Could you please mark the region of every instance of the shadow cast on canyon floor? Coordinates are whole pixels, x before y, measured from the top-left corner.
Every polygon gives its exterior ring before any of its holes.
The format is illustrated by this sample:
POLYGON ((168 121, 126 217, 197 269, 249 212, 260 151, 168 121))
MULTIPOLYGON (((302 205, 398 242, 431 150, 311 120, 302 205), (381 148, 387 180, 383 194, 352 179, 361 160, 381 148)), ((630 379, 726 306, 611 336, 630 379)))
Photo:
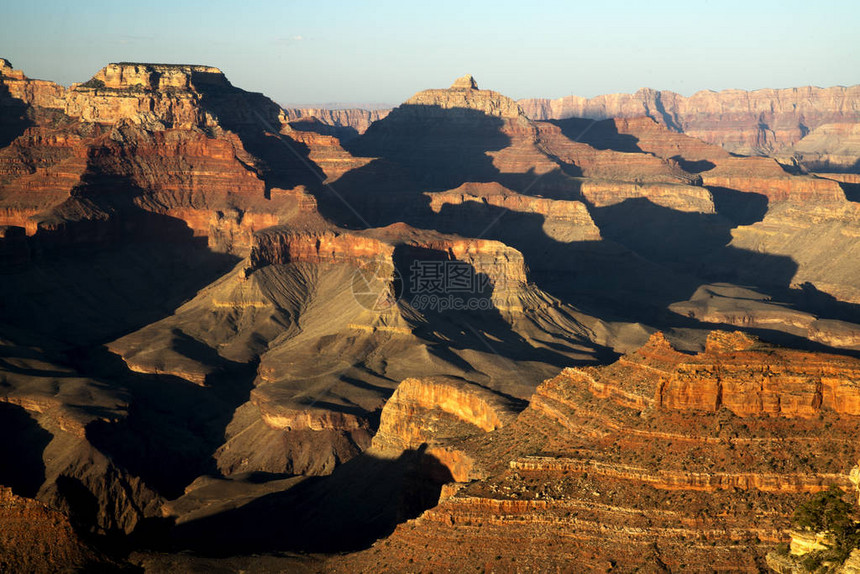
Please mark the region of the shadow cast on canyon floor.
POLYGON ((600 150, 610 150, 629 153, 645 153, 638 145, 639 139, 632 135, 619 133, 613 119, 601 120, 582 118, 567 118, 555 120, 550 120, 546 122, 558 126, 564 136, 573 141, 583 143, 600 150))
MULTIPOLYGON (((516 212, 479 201, 443 205, 438 213, 431 210, 429 192, 452 189, 466 182, 496 182, 521 193, 582 201, 577 180, 560 174, 500 173, 487 154, 511 145, 501 120, 473 110, 446 110, 434 107, 407 106, 374 125, 349 145, 354 154, 378 158, 367 165, 348 172, 332 184, 340 196, 319 196, 321 212, 337 223, 350 227, 382 226, 402 221, 413 226, 455 235, 499 240, 524 254, 530 280, 543 290, 580 310, 602 319, 643 323, 659 329, 707 326, 667 310, 671 303, 688 300, 701 285, 712 282, 740 283, 802 310, 811 310, 809 297, 797 296, 790 284, 799 266, 789 257, 731 248, 731 229, 761 221, 769 207, 766 196, 723 188, 710 188, 717 214, 683 212, 659 206, 644 198, 629 199, 611 206, 588 208, 601 231, 602 241, 559 241, 546 234, 543 215, 516 212), (343 208, 344 199, 352 209, 343 208)), ((641 154, 636 137, 619 133, 614 122, 572 119, 555 122, 568 137, 601 148, 641 154)), ((845 311, 844 305, 831 305, 819 296, 815 311, 831 318, 845 311)), ((711 167, 708 162, 688 166, 695 172, 711 167)))
MULTIPOLYGON (((239 364, 217 357, 220 368, 217 372, 207 377, 207 387, 201 387, 173 376, 140 374, 130 371, 121 358, 102 348, 79 352, 76 365, 100 379, 126 390, 132 397, 127 417, 115 422, 97 420, 86 426, 86 437, 92 444, 134 475, 139 476, 151 487, 167 498, 176 498, 198 475, 219 474, 213 455, 224 442, 225 431, 237 407, 248 400, 257 368, 257 363, 239 364)), ((186 349, 190 358, 198 357, 193 349, 186 349)), ((204 351, 208 356, 213 352, 207 347, 204 351)))
POLYGON ((172 541, 176 549, 190 549, 202 554, 218 556, 239 553, 287 551, 322 552, 343 552, 360 550, 392 532, 396 525, 417 516, 425 510, 437 504, 442 485, 452 480, 449 470, 423 448, 407 451, 395 459, 384 459, 365 453, 337 467, 330 476, 306 478, 288 490, 263 496, 238 508, 177 524, 172 533, 172 541))
POLYGON ((7 403, 0 403, 0 436, 5 437, 0 444, 0 485, 9 486, 16 495, 34 497, 45 479, 45 467, 41 454, 52 438, 52 434, 45 430, 21 407, 7 403))
POLYGON ((182 303, 235 266, 240 257, 209 250, 206 237, 196 237, 185 221, 140 208, 136 201, 146 193, 127 177, 89 170, 56 215, 64 222, 53 228, 43 229, 28 239, 33 261, 6 272, 0 286, 0 310, 4 323, 36 336, 41 347, 54 340, 73 347, 107 342, 169 315, 182 303))
POLYGON ((374 158, 370 163, 346 173, 316 194, 321 214, 343 227, 383 226, 399 221, 414 219, 429 211, 429 199, 424 193, 454 188, 466 182, 494 181, 500 175, 487 152, 497 151, 510 144, 510 137, 502 131, 502 119, 475 110, 459 108, 450 110, 430 105, 403 105, 383 119, 373 123, 365 133, 347 144, 347 148, 354 156, 374 158))
MULTIPOLYGON (((850 201, 855 203, 860 202, 860 183, 850 183, 840 182, 840 186, 845 194, 846 198, 850 201)), ((855 167, 855 172, 860 172, 860 165, 855 167)))
MULTIPOLYGON (((421 318, 410 320, 414 334, 431 345, 430 350, 444 360, 465 370, 480 370, 477 365, 467 363, 458 353, 468 351, 494 355, 493 362, 501 359, 512 362, 514 372, 518 361, 537 362, 560 369, 575 362, 583 362, 581 355, 590 354, 591 358, 585 362, 601 362, 615 358, 615 353, 577 333, 544 333, 542 338, 553 337, 557 344, 537 347, 515 330, 510 318, 504 316, 500 308, 527 304, 530 296, 528 284, 521 284, 516 269, 509 270, 502 263, 492 276, 480 271, 472 264, 454 260, 447 251, 399 244, 394 251, 394 262, 404 280, 401 301, 412 308, 421 318), (433 273, 440 271, 443 275, 434 277, 433 273)), ((529 321, 536 334, 542 330, 529 321)), ((406 313, 410 318, 415 313, 406 313)))

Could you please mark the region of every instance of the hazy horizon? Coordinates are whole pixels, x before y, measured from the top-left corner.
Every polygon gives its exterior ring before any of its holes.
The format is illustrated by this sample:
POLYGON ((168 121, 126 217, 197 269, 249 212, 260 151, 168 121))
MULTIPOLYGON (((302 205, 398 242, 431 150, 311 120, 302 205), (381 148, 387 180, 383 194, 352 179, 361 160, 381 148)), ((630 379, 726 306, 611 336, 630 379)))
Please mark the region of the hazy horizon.
POLYGON ((388 1, 365 3, 259 1, 239 6, 223 1, 153 2, 140 6, 101 0, 71 4, 49 0, 7 6, 0 27, 0 55, 31 77, 67 84, 85 81, 110 62, 141 61, 208 64, 220 68, 235 86, 263 93, 282 104, 329 105, 335 103, 398 104, 422 89, 447 87, 457 76, 472 73, 480 85, 517 99, 631 93, 643 87, 673 91, 686 96, 705 90, 848 86, 860 83, 860 47, 852 37, 860 22, 860 8, 851 2, 707 2, 694 6, 675 0, 632 6, 614 1, 582 6, 561 2, 541 2, 527 8, 511 2, 439 3, 417 6, 388 1))

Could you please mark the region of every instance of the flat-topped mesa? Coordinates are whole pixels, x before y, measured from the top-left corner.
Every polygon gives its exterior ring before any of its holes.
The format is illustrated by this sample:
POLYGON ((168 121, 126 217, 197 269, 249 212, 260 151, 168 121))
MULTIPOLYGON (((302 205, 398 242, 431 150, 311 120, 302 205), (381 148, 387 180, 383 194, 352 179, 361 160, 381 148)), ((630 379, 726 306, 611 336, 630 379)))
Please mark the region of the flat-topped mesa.
POLYGON ((462 109, 477 110, 491 116, 508 119, 526 118, 517 102, 501 94, 490 90, 480 90, 472 76, 467 75, 455 81, 449 89, 433 89, 421 91, 413 96, 398 108, 399 114, 403 111, 425 106, 428 110, 422 110, 421 114, 425 116, 431 105, 442 110, 462 109))
POLYGON ((522 311, 521 298, 528 286, 527 269, 522 253, 498 241, 486 239, 472 239, 415 229, 401 223, 382 228, 360 231, 331 230, 306 232, 280 227, 274 227, 257 232, 254 236, 250 257, 251 266, 245 271, 246 275, 269 265, 300 263, 344 264, 358 267, 372 263, 392 272, 397 260, 402 275, 408 276, 413 261, 421 261, 430 254, 440 260, 458 261, 470 266, 476 277, 485 275, 493 306, 499 311, 522 311))
POLYGON ((114 124, 123 120, 153 128, 166 127, 188 128, 213 124, 212 115, 200 106, 201 93, 208 88, 215 88, 221 91, 232 86, 220 69, 208 66, 175 64, 113 63, 103 68, 87 82, 73 85, 66 94, 64 111, 68 115, 89 122, 104 124, 114 124))
POLYGON ((156 90, 178 89, 182 90, 193 89, 193 84, 197 83, 213 85, 230 86, 229 82, 222 72, 218 68, 200 65, 135 63, 123 62, 119 63, 111 63, 101 70, 88 82, 76 85, 75 88, 103 88, 119 90, 135 89, 156 90))
POLYGON ((304 263, 345 263, 357 266, 374 261, 391 261, 394 250, 394 246, 386 242, 352 233, 345 233, 329 231, 305 233, 274 227, 255 234, 250 258, 253 270, 273 264, 304 263))

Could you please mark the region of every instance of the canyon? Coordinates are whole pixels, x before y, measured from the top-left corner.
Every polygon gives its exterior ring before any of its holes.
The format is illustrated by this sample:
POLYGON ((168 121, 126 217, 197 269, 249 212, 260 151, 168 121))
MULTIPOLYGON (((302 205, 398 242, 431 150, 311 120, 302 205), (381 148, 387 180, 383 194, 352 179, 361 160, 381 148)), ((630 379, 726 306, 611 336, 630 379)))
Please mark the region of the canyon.
POLYGON ((574 571, 761 570, 768 551, 785 540, 790 510, 810 493, 851 484, 847 476, 860 457, 853 440, 860 414, 860 224, 855 137, 860 115, 858 87, 698 94, 690 98, 648 90, 629 96, 517 102, 464 76, 447 88, 425 89, 390 111, 284 109, 262 94, 243 91, 214 66, 114 63, 71 87, 31 78, 0 59, 0 426, 17 440, 0 448, 0 515, 5 547, 29 540, 16 554, 0 549, 0 565, 49 572, 63 563, 106 568, 337 571, 547 570, 565 562, 574 571))
MULTIPOLYGON (((649 118, 672 131, 689 135, 704 142, 718 145, 730 152, 748 155, 779 156, 789 163, 797 161, 815 171, 826 171, 828 165, 841 172, 856 169, 856 120, 859 112, 857 86, 821 88, 809 87, 783 89, 700 91, 688 97, 670 91, 645 88, 631 94, 610 94, 587 98, 573 95, 555 99, 534 98, 522 99, 517 102, 528 117, 541 121, 575 118, 596 120, 649 118)), ((315 108, 286 108, 291 118, 314 116, 351 137, 364 132, 372 122, 385 117, 390 109, 365 110, 356 108, 328 110, 315 108)))

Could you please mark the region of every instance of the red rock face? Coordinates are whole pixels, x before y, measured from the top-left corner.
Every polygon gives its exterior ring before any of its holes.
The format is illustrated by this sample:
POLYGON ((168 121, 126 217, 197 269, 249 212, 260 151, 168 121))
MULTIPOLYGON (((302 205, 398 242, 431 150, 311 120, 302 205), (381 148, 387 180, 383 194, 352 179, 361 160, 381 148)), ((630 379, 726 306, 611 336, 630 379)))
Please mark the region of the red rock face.
POLYGON ((716 411, 724 407, 739 416, 758 416, 811 417, 826 409, 850 415, 860 415, 860 387, 855 382, 859 373, 860 363, 852 359, 764 347, 746 335, 715 332, 709 336, 705 352, 691 356, 674 351, 661 334, 653 335, 647 345, 632 355, 623 358, 610 371, 611 382, 606 381, 606 370, 589 368, 575 374, 586 379, 592 392, 614 400, 642 406, 650 404, 673 410, 716 411))
POLYGON ((484 564, 513 569, 537 569, 560 560, 572 571, 646 567, 703 571, 718 569, 757 572, 767 550, 787 536, 782 532, 793 504, 832 485, 851 489, 849 474, 858 450, 851 446, 841 452, 857 424, 857 414, 817 411, 814 417, 800 418, 816 409, 804 401, 807 379, 836 380, 853 387, 860 364, 857 360, 774 348, 741 333, 713 332, 704 352, 694 355, 678 352, 658 332, 640 349, 609 366, 569 369, 541 384, 518 418, 491 432, 473 430, 457 438, 445 433, 459 427, 441 417, 432 418, 405 394, 382 412, 388 429, 397 429, 396 421, 415 420, 436 430, 420 439, 430 441, 432 452, 458 452, 458 460, 471 459, 467 483, 447 489, 438 506, 399 526, 392 535, 369 550, 328 561, 332 570, 371 569, 392 560, 409 561, 419 569, 477 568, 484 564), (793 378, 780 369, 785 360, 803 372, 793 378), (783 405, 764 417, 761 405, 783 405), (770 401, 755 398, 763 388, 772 393, 770 401), (675 382, 689 376, 695 382, 683 388, 675 382), (803 455, 813 450, 832 454, 819 458, 803 455), (713 365, 724 378, 709 375, 713 365), (721 383, 723 401, 716 400, 721 383))
POLYGON ((379 431, 374 439, 374 447, 380 449, 391 449, 399 451, 417 448, 434 436, 434 424, 421 423, 420 416, 427 416, 426 411, 439 411, 442 416, 449 415, 484 432, 488 432, 502 427, 513 418, 513 411, 500 396, 479 387, 465 384, 460 380, 430 379, 409 379, 402 381, 386 405, 379 431))
MULTIPOLYGON (((41 228, 52 232, 52 244, 74 237, 87 242, 93 232, 54 231, 83 223, 92 228, 118 225, 106 214, 115 212, 119 203, 124 211, 140 209, 180 220, 194 235, 209 237, 212 248, 247 253, 254 230, 280 223, 279 212, 294 210, 300 194, 278 195, 277 186, 285 177, 271 178, 274 169, 312 181, 328 176, 335 177, 368 161, 349 156, 332 136, 294 130, 276 116, 274 127, 265 122, 278 108, 261 96, 242 96, 216 68, 193 66, 109 65, 90 81, 65 90, 57 85, 49 98, 43 86, 5 68, 2 81, 16 105, 30 106, 35 121, 0 151, 0 224, 22 226, 33 236, 41 228), (242 126, 260 122, 284 132, 248 142, 242 126), (213 111, 206 107, 211 90, 216 90, 213 111), (293 155, 297 149, 308 157, 300 162, 293 155), (268 157, 273 151, 284 157, 276 161, 268 157), (229 107, 216 98, 232 98, 229 107), (245 147, 251 146, 261 157, 253 156, 245 147), (223 130, 222 123, 229 124, 235 131, 223 130), (319 166, 320 172, 314 175, 310 166, 319 166)), ((116 231, 100 231, 95 234, 106 239, 116 231)))

